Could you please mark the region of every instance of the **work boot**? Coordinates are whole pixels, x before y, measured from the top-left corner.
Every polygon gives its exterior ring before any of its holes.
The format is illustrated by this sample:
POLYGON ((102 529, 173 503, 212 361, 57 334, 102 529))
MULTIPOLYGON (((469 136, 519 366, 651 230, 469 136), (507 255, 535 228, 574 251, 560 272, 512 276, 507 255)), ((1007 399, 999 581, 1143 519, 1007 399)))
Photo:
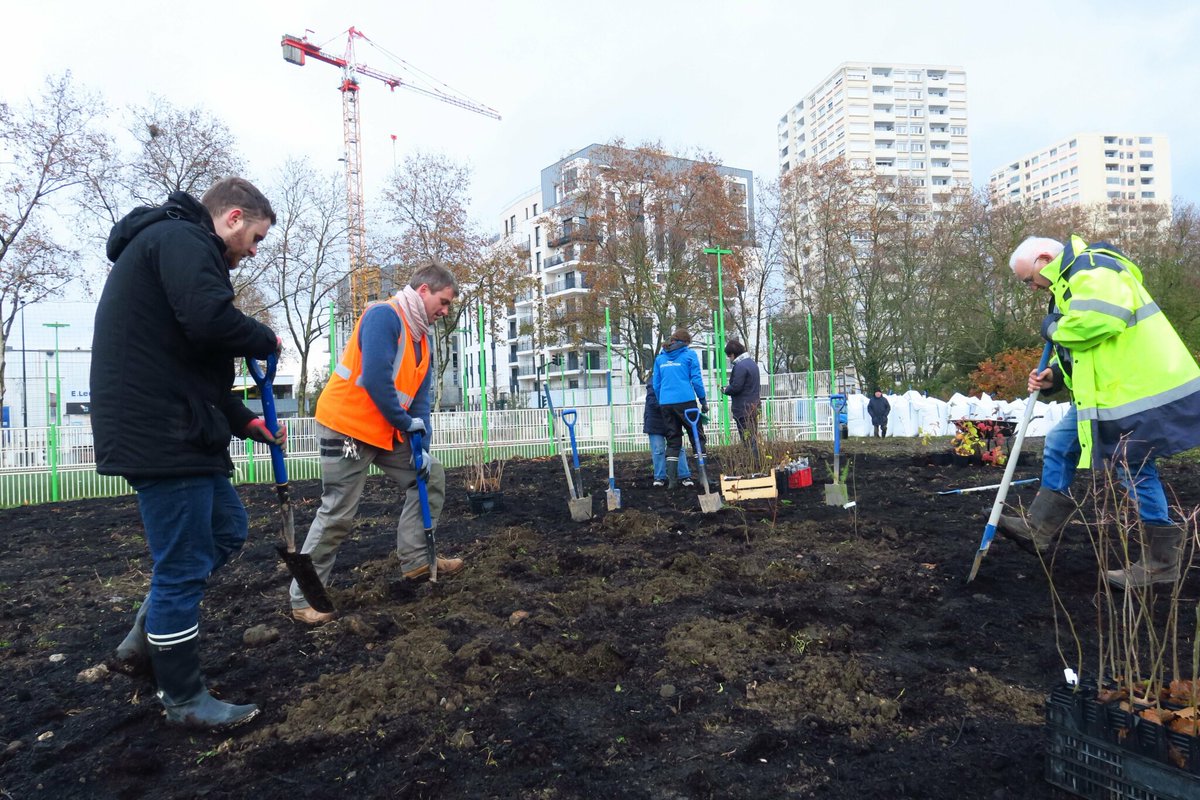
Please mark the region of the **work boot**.
POLYGON ((236 705, 223 702, 213 697, 206 688, 200 673, 199 644, 198 635, 184 642, 162 646, 149 642, 148 647, 155 677, 159 687, 158 696, 165 709, 168 724, 202 730, 220 731, 248 722, 260 712, 254 704, 236 705))
POLYGON ((138 610, 132 627, 126 636, 116 649, 116 661, 124 669, 132 673, 140 673, 148 670, 150 656, 145 631, 145 621, 148 610, 149 595, 148 593, 138 610))
POLYGON ((672 459, 668 458, 666 464, 666 470, 668 482, 667 489, 672 490, 678 486, 678 459, 672 459))
POLYGON ((1181 525, 1158 526, 1146 524, 1145 529, 1149 541, 1148 548, 1144 548, 1142 561, 1134 564, 1127 570, 1107 570, 1107 579, 1112 586, 1121 589, 1143 589, 1155 583, 1174 583, 1180 578, 1184 531, 1181 525))
POLYGON ((337 612, 321 612, 311 607, 292 608, 292 616, 294 620, 312 626, 319 626, 336 618, 337 612))
POLYGON ((1046 552, 1054 539, 1063 529, 1076 508, 1074 501, 1068 496, 1044 488, 1039 490, 1024 519, 1016 516, 1001 515, 997 527, 1003 535, 1031 554, 1040 555, 1046 552))
MULTIPOLYGON (((464 567, 464 561, 459 558, 443 558, 439 556, 437 560, 437 570, 438 578, 450 577, 460 572, 464 567)), ((428 579, 430 571, 428 564, 423 564, 417 568, 404 572, 404 578, 413 581, 423 581, 428 579)))

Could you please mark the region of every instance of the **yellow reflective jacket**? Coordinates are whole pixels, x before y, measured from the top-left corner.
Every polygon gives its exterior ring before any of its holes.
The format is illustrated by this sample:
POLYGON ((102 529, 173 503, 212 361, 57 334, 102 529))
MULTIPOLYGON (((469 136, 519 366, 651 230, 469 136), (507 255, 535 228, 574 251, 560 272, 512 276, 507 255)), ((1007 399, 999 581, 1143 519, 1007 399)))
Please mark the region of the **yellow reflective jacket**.
POLYGON ((1143 286, 1141 270, 1120 252, 1105 244, 1090 246, 1080 237, 1072 234, 1062 254, 1040 271, 1050 282, 1057 313, 1047 317, 1042 333, 1048 340, 1069 350, 1074 364, 1067 379, 1078 413, 1078 430, 1081 449, 1079 467, 1099 466, 1104 459, 1124 460, 1135 469, 1143 460, 1200 446, 1200 369, 1179 336, 1143 286))

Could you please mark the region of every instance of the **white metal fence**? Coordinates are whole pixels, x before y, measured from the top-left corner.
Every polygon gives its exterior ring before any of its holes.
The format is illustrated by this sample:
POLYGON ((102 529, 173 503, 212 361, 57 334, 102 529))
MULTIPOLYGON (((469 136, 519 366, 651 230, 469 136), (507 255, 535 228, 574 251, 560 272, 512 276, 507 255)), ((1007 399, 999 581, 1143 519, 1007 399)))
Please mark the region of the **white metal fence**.
MULTIPOLYGON (((0 431, 0 507, 132 493, 124 478, 97 475, 90 426, 64 426, 58 429, 57 447, 51 446, 53 428, 11 428, 0 431)), ((557 453, 556 446, 567 446, 568 432, 559 413, 554 416, 558 445, 552 437, 547 409, 490 410, 485 419, 481 411, 433 413, 433 452, 446 467, 459 467, 479 460, 543 456, 557 453)), ((577 407, 573 429, 580 454, 606 452, 611 429, 615 452, 636 452, 649 450, 643 428, 643 403, 608 406, 577 407)), ((827 397, 791 397, 765 401, 760 422, 773 438, 831 440, 833 415, 827 397)), ((287 463, 290 480, 319 479, 320 467, 315 421, 311 418, 284 419, 288 430, 287 463)), ((273 482, 268 446, 234 439, 230 446, 235 483, 273 482)), ((720 444, 724 433, 714 405, 709 430, 710 443, 720 444)), ((731 420, 731 437, 737 437, 731 420)))

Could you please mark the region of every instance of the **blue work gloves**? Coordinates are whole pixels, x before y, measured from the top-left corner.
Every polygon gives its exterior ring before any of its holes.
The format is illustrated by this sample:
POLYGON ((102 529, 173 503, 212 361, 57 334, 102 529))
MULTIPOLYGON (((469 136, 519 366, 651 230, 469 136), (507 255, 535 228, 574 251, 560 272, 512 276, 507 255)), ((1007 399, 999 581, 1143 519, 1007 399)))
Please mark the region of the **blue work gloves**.
POLYGON ((419 459, 420 467, 416 468, 418 451, 414 451, 411 462, 416 470, 418 478, 422 481, 428 481, 430 474, 429 466, 430 460, 429 452, 424 446, 419 452, 419 459))
POLYGON ((286 444, 287 434, 286 427, 280 426, 278 433, 273 435, 268 429, 263 418, 257 417, 248 423, 242 431, 242 435, 247 439, 266 444, 274 444, 282 447, 286 444))
POLYGON ((423 436, 427 435, 425 423, 421 417, 412 416, 404 430, 406 433, 417 433, 423 436))

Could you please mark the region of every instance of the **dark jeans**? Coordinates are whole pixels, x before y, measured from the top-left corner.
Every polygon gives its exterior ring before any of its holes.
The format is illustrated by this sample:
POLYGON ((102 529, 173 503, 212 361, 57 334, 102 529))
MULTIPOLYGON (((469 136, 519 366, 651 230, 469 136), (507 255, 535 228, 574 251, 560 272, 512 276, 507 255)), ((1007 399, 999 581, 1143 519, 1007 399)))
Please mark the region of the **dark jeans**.
POLYGON ((153 564, 150 595, 145 627, 148 635, 175 636, 179 642, 193 637, 198 626, 200 606, 208 577, 226 563, 244 545, 248 532, 248 518, 243 505, 228 477, 222 474, 172 478, 129 480, 135 490, 153 564))

